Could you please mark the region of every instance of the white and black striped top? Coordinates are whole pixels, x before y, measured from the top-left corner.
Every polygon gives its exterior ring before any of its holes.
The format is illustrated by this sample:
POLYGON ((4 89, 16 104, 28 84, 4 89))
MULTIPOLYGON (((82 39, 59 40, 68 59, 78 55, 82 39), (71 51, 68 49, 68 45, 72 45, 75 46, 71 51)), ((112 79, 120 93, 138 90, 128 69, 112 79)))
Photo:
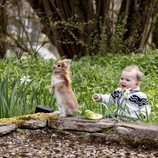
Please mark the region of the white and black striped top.
POLYGON ((149 115, 151 112, 151 107, 150 107, 148 99, 146 94, 140 91, 139 88, 130 90, 125 92, 124 92, 119 88, 118 88, 110 94, 97 94, 101 96, 101 102, 107 105, 114 104, 117 106, 121 107, 119 111, 121 114, 121 109, 122 107, 128 109, 128 110, 123 111, 124 114, 131 117, 137 118, 139 114, 143 114, 145 116, 149 115))

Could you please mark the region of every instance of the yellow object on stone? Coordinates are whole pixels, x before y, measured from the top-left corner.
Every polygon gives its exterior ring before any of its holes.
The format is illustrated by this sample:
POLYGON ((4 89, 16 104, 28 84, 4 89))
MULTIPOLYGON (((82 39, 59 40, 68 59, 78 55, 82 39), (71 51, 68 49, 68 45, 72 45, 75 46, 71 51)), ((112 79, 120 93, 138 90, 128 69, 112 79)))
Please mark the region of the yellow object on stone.
POLYGON ((98 119, 102 119, 103 116, 100 114, 94 113, 94 112, 89 110, 85 110, 85 117, 88 119, 92 119, 97 120, 98 119))

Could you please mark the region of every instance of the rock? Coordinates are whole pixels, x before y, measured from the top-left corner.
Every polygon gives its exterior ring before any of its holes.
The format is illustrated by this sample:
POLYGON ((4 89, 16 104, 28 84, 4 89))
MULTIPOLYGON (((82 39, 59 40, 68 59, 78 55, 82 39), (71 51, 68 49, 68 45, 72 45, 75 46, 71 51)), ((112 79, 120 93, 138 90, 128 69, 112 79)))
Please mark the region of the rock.
POLYGON ((88 139, 94 140, 92 141, 93 143, 95 139, 100 141, 103 140, 106 142, 106 141, 110 141, 120 145, 124 144, 137 147, 138 146, 142 146, 146 148, 151 148, 158 147, 158 126, 149 124, 138 123, 124 122, 116 120, 111 119, 91 120, 86 119, 77 117, 68 117, 66 118, 60 118, 57 120, 53 120, 49 119, 48 122, 48 127, 50 127, 58 130, 67 131, 67 130, 75 132, 76 131, 81 133, 85 132, 90 134, 88 139), (99 132, 99 137, 98 135, 99 132))
POLYGON ((16 124, 12 123, 6 124, 8 123, 0 123, 0 136, 4 135, 16 130, 17 128, 16 124))
MULTIPOLYGON (((14 122, 15 124, 4 123, 4 122, 0 124, 0 135, 6 134, 16 129, 16 123, 19 128, 32 129, 38 129, 46 127, 49 127, 50 130, 56 131, 62 135, 67 135, 67 131, 79 136, 82 140, 83 141, 87 142, 88 141, 90 142, 120 145, 126 146, 125 145, 136 148, 139 147, 146 149, 151 148, 149 149, 154 149, 158 147, 158 127, 157 125, 147 124, 132 122, 125 122, 119 121, 115 119, 106 119, 94 120, 86 119, 82 117, 74 117, 58 118, 58 116, 53 114, 54 113, 39 113, 31 115, 23 116, 9 120, 14 122), (11 127, 13 128, 8 128, 11 127)), ((2 119, 3 121, 7 121, 8 120, 2 119)), ((53 139, 53 134, 52 137, 53 139)))
POLYGON ((35 119, 31 119, 29 120, 24 122, 19 125, 19 128, 33 129, 36 129, 43 128, 47 126, 47 120, 39 120, 35 119))
POLYGON ((158 126, 156 125, 140 123, 123 122, 122 122, 121 121, 116 124, 116 128, 121 127, 123 127, 127 129, 128 131, 128 133, 130 136, 131 137, 142 139, 149 139, 157 141, 158 139, 158 126))
POLYGON ((117 127, 116 130, 119 134, 126 135, 127 135, 134 131, 133 129, 129 129, 124 127, 117 127))
POLYGON ((37 54, 41 57, 46 60, 51 59, 56 60, 57 59, 54 54, 54 52, 52 52, 44 46, 38 45, 36 48, 37 54))
POLYGON ((48 119, 48 127, 49 127, 62 130, 73 130, 78 131, 95 132, 99 132, 103 130, 103 129, 107 129, 113 127, 115 122, 116 121, 108 121, 104 119, 105 120, 94 120, 84 119, 80 117, 67 117, 65 118, 60 118, 57 120, 48 119))

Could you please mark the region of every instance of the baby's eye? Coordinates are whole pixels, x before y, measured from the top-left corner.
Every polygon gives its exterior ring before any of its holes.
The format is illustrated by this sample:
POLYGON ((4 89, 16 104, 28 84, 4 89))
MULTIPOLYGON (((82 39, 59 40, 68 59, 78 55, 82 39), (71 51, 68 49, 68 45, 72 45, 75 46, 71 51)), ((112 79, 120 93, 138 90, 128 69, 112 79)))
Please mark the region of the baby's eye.
POLYGON ((60 67, 62 65, 57 65, 57 67, 60 67))
POLYGON ((131 80, 127 79, 128 82, 131 80))

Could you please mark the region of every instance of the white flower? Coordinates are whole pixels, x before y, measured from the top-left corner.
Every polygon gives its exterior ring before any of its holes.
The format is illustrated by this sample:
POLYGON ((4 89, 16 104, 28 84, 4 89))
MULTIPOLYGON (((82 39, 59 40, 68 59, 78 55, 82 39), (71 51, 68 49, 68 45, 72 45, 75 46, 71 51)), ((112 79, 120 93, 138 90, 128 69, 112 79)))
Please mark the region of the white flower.
POLYGON ((25 75, 20 79, 20 83, 23 84, 28 84, 26 83, 31 81, 30 76, 25 76, 25 75))

